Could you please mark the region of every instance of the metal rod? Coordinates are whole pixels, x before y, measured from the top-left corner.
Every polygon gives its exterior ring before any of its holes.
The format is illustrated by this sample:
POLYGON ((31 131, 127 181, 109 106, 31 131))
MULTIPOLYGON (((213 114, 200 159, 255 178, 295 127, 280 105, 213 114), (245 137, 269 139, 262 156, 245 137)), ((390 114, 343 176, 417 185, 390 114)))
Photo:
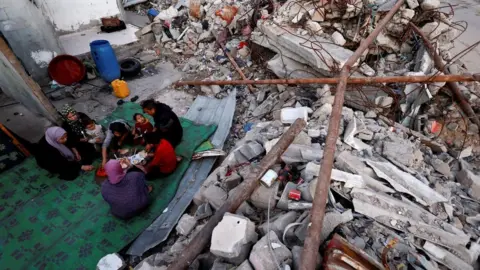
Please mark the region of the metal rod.
POLYGON ((322 229, 328 192, 330 184, 337 139, 339 135, 339 126, 342 113, 342 109, 344 101, 344 97, 350 71, 357 61, 362 55, 365 50, 369 47, 398 10, 403 4, 405 0, 399 0, 378 24, 375 29, 366 39, 362 41, 357 49, 344 65, 340 73, 340 79, 336 89, 335 98, 329 124, 325 148, 318 179, 313 203, 313 207, 310 212, 311 218, 311 224, 308 230, 308 234, 305 240, 300 267, 301 270, 313 270, 317 267, 316 262, 320 241, 320 237, 322 229))
MULTIPOLYGON (((235 60, 228 52, 225 47, 222 43, 218 42, 226 56, 227 56, 231 63, 239 74, 243 80, 247 80, 246 76, 238 65, 235 60)), ((254 93, 254 90, 252 85, 251 84, 247 84, 247 86, 249 90, 250 93, 254 93)))
POLYGON ((230 212, 234 213, 241 204, 250 197, 254 190, 258 187, 259 179, 263 176, 268 169, 276 163, 278 158, 283 154, 296 137, 303 129, 307 125, 303 119, 297 119, 287 131, 286 131, 268 154, 261 160, 260 164, 250 171, 248 176, 243 183, 239 186, 239 190, 230 197, 228 199, 219 210, 217 210, 200 232, 192 239, 188 245, 168 268, 170 270, 175 270, 186 269, 203 250, 210 241, 213 230, 223 217, 226 212, 230 212))
MULTIPOLYGON (((472 122, 478 126, 480 126, 480 121, 470 105, 465 99, 457 83, 452 81, 447 81, 447 86, 449 87, 450 91, 462 110, 468 117, 472 122)), ((450 73, 446 66, 443 62, 442 58, 437 54, 434 48, 431 43, 422 31, 416 26, 411 22, 410 25, 415 33, 419 35, 422 39, 429 52, 430 56, 433 58, 436 68, 442 72, 447 75, 450 73)))
MULTIPOLYGON (((420 76, 398 76, 376 77, 350 77, 346 80, 348 84, 364 84, 387 83, 417 83, 450 82, 473 81, 479 81, 478 77, 480 74, 459 74, 457 75, 420 76)), ((249 85, 282 84, 288 84, 292 85, 297 84, 338 84, 341 80, 340 76, 335 78, 311 78, 289 79, 279 79, 257 80, 230 80, 208 81, 182 81, 175 84, 176 86, 195 85, 249 85)))

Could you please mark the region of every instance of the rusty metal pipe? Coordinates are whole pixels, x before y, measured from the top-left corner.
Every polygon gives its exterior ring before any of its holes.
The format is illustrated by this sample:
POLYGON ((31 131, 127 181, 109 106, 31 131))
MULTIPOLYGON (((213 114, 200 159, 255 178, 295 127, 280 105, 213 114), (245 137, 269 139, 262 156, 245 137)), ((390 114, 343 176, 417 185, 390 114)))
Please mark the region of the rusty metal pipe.
MULTIPOLYGON (((398 76, 376 77, 350 77, 346 80, 348 84, 364 84, 387 83, 422 83, 445 82, 477 81, 479 80, 480 74, 460 74, 456 75, 421 76, 398 76)), ((338 84, 341 80, 340 76, 335 78, 311 78, 289 79, 279 79, 257 80, 231 80, 209 81, 182 81, 175 84, 176 86, 195 85, 243 85, 288 84, 292 85, 301 84, 338 84)))
MULTIPOLYGON (((478 126, 480 126, 480 121, 470 105, 465 99, 457 83, 453 81, 447 81, 447 85, 451 93, 459 105, 462 110, 468 117, 472 122, 478 126)), ((413 31, 420 36, 430 55, 434 61, 435 67, 442 72, 447 75, 450 73, 443 61, 441 57, 439 56, 434 48, 431 43, 422 31, 416 26, 412 23, 410 23, 410 27, 412 27, 413 31)))
POLYGON ((318 179, 313 203, 313 207, 310 213, 311 217, 311 224, 308 230, 308 234, 305 240, 300 269, 303 270, 316 270, 316 260, 320 243, 320 238, 325 212, 326 203, 330 184, 337 139, 339 135, 339 127, 346 88, 351 69, 362 55, 365 50, 369 47, 398 10, 403 4, 405 0, 399 0, 378 24, 375 29, 366 39, 362 41, 360 45, 351 57, 347 60, 340 73, 340 79, 336 91, 335 98, 329 124, 325 148, 318 179))
MULTIPOLYGON (((241 76, 242 80, 247 80, 246 76, 238 65, 235 60, 228 52, 225 47, 222 43, 218 42, 218 43, 221 47, 223 51, 228 58, 232 65, 239 74, 241 76)), ((254 93, 254 90, 252 85, 251 84, 247 84, 247 88, 248 88, 250 93, 254 93)))
POLYGON ((251 170, 248 176, 242 184, 238 188, 239 190, 232 195, 214 215, 197 235, 192 240, 189 244, 168 268, 170 270, 177 270, 186 269, 203 250, 210 241, 213 230, 223 217, 226 212, 234 213, 241 204, 250 197, 250 196, 257 187, 260 178, 264 175, 267 170, 276 163, 278 159, 285 151, 299 133, 303 130, 307 123, 302 119, 297 119, 287 131, 286 131, 268 154, 263 158, 258 166, 251 170))

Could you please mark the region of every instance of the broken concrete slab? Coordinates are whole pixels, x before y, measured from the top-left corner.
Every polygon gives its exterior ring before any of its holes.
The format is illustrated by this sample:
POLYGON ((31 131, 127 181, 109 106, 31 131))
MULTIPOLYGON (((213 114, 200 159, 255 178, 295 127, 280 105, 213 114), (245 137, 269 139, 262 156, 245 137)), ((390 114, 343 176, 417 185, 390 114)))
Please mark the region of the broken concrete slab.
POLYGON ((197 221, 200 220, 207 218, 213 215, 213 211, 209 203, 205 203, 199 206, 198 207, 195 213, 194 217, 197 221))
POLYGON ((323 150, 321 148, 317 148, 313 146, 302 145, 296 144, 291 144, 284 153, 281 158, 284 162, 288 164, 300 162, 318 161, 322 158, 323 154, 323 150))
POLYGON ((264 223, 263 224, 259 226, 259 228, 265 236, 269 231, 272 231, 276 233, 279 238, 282 238, 283 233, 285 229, 288 225, 296 220, 298 216, 297 212, 293 211, 291 211, 286 213, 278 215, 270 219, 270 226, 268 226, 268 222, 264 223))
POLYGON ((480 176, 475 174, 471 171, 467 169, 464 168, 456 174, 456 180, 465 187, 470 189, 468 191, 469 195, 478 200, 480 200, 480 176))
POLYGON ((298 185, 292 182, 288 182, 285 186, 281 196, 277 204, 277 208, 284 210, 288 210, 288 204, 289 200, 288 195, 290 191, 296 189, 298 185))
POLYGON ((299 62, 284 55, 278 54, 267 62, 267 67, 280 78, 317 78, 322 76, 322 74, 311 69, 307 64, 299 62))
POLYGON ((227 191, 229 191, 233 189, 238 186, 241 182, 242 181, 242 177, 236 172, 232 172, 231 175, 230 175, 222 181, 222 187, 227 191))
POLYGON ((451 176, 451 171, 449 165, 441 160, 437 158, 435 158, 431 160, 431 164, 432 166, 435 170, 436 171, 442 174, 447 177, 451 176))
POLYGON ((330 41, 319 36, 311 37, 301 37, 294 34, 296 31, 288 27, 280 27, 268 21, 259 20, 256 28, 268 38, 253 34, 252 39, 253 42, 270 49, 278 53, 300 62, 308 64, 318 71, 325 75, 331 75, 332 67, 341 68, 346 61, 353 53, 353 52, 330 42, 330 41), (315 40, 315 43, 309 40, 315 40))
POLYGON ((383 145, 383 150, 382 154, 386 157, 394 160, 408 167, 418 168, 422 164, 423 160, 423 155, 421 151, 411 143, 407 141, 399 142, 393 142, 385 141, 383 145))
POLYGON ((334 230, 339 225, 350 221, 353 220, 353 216, 351 208, 343 213, 333 212, 329 212, 325 214, 320 237, 320 243, 323 243, 334 230))
POLYGON ((216 210, 217 210, 224 204, 228 197, 228 196, 227 192, 218 186, 214 185, 210 185, 203 193, 203 196, 208 203, 216 210))
POLYGON ((277 270, 276 261, 281 265, 287 264, 289 265, 291 264, 292 254, 290 250, 279 240, 276 234, 272 231, 271 231, 262 238, 254 245, 249 257, 249 261, 256 270, 277 270), (273 254, 275 257, 274 259, 270 250, 271 249, 273 250, 273 254))
POLYGON ((260 209, 268 209, 269 205, 269 200, 270 202, 270 207, 271 209, 275 208, 276 204, 276 198, 279 188, 279 183, 275 182, 271 187, 267 187, 263 185, 259 185, 254 191, 250 197, 250 202, 256 207, 260 209))
POLYGON ((251 246, 257 241, 258 236, 255 232, 255 224, 245 217, 236 215, 226 212, 223 218, 214 229, 212 234, 210 250, 213 254, 222 258, 227 261, 238 265, 245 261, 248 256, 251 246))
POLYGON ((423 246, 423 249, 436 261, 446 266, 450 269, 455 270, 473 270, 474 268, 470 265, 459 258, 447 250, 430 242, 426 241, 423 246))
POLYGON ((446 202, 449 200, 434 190, 424 183, 413 176, 399 169, 391 163, 381 162, 367 161, 367 164, 374 169, 375 173, 381 178, 389 182, 397 191, 402 192, 409 194, 414 197, 417 201, 425 206, 430 206, 436 203, 442 202, 446 202))
POLYGON ((407 203, 396 199, 387 195, 377 193, 364 189, 358 189, 354 188, 351 193, 355 210, 357 212, 372 218, 386 226, 406 232, 409 232, 420 238, 445 246, 458 249, 466 244, 469 240, 469 236, 454 226, 438 218, 434 215, 411 202, 407 203))
POLYGON ((192 216, 191 216, 188 214, 184 214, 180 219, 177 225, 176 230, 178 233, 185 236, 189 234, 194 229, 197 224, 197 220, 192 216))

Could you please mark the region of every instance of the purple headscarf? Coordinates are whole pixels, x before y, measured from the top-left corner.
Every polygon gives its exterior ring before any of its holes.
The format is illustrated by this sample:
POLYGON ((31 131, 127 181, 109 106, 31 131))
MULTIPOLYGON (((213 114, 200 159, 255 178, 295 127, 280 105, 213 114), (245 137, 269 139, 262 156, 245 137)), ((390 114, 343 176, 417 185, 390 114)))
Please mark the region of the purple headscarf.
POLYGON ((110 160, 106 163, 104 168, 106 173, 108 177, 109 182, 112 184, 116 184, 122 181, 126 174, 118 160, 112 160, 114 159, 110 160))
POLYGON ((65 130, 59 127, 51 127, 46 130, 45 135, 46 140, 48 143, 50 145, 57 149, 63 156, 69 160, 74 160, 74 155, 72 151, 67 147, 65 145, 58 142, 58 139, 62 137, 66 132, 65 130))

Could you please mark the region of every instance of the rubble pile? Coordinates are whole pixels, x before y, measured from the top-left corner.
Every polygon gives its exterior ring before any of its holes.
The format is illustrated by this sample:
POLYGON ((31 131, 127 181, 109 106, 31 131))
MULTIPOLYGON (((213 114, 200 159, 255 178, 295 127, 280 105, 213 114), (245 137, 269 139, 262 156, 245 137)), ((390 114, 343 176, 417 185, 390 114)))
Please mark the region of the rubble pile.
MULTIPOLYGON (((452 102, 445 83, 363 85, 363 91, 348 91, 342 112, 326 212, 323 225, 318 264, 334 266, 338 263, 330 251, 339 245, 367 257, 369 264, 356 269, 381 269, 387 265, 392 269, 475 269, 480 251, 480 180, 478 126, 458 122, 462 115, 452 102), (449 130, 459 136, 475 135, 477 140, 469 141, 439 137, 440 130, 449 130)), ((211 235, 210 245, 189 267, 193 269, 276 269, 288 267, 299 269, 302 251, 310 223, 309 211, 312 207, 334 98, 331 85, 310 85, 306 87, 276 85, 272 86, 258 86, 255 92, 239 91, 230 151, 220 166, 211 173, 193 198, 193 211, 183 215, 177 226, 175 240, 164 246, 161 252, 147 258, 134 269, 162 268, 171 264, 217 210, 236 193, 248 174, 271 149, 292 123, 299 118, 308 122, 307 127, 299 134, 274 166, 260 179, 261 183, 235 213, 226 213, 211 235)), ((280 78, 299 78, 336 76, 342 66, 396 2, 391 0, 323 0, 315 2, 292 0, 274 4, 268 1, 181 0, 175 3, 159 2, 159 13, 151 25, 141 30, 141 34, 153 33, 161 46, 185 57, 183 71, 188 74, 205 74, 204 80, 229 80, 240 76, 228 64, 227 51, 250 79, 267 68, 280 78), (273 57, 262 63, 254 61, 255 48, 269 49, 273 57)), ((467 72, 460 60, 455 60, 449 51, 461 29, 454 27, 449 16, 439 11, 440 2, 436 0, 408 0, 357 64, 353 76, 403 76, 440 74, 421 39, 410 31, 409 23, 414 23, 428 38, 453 74, 467 72)), ((480 110, 480 100, 474 93, 480 90, 479 83, 459 83, 460 90, 475 110, 480 110)), ((232 87, 202 86, 201 91, 208 95, 220 95, 232 87)))
MULTIPOLYGON (((385 118, 372 111, 365 113, 344 106, 331 183, 321 237, 322 242, 318 264, 334 265, 336 261, 329 257, 329 246, 343 238, 352 250, 364 250, 371 260, 381 266, 387 263, 392 269, 409 265, 420 269, 473 269, 480 254, 480 219, 478 213, 480 209, 480 175, 474 161, 478 155, 478 149, 457 160, 447 152, 447 147, 440 142, 430 140, 421 133, 406 128, 397 122, 393 125, 385 118), (384 252, 388 261, 382 261, 384 252)), ((184 214, 177 226, 178 240, 164 247, 163 252, 152 255, 139 264, 136 269, 147 269, 169 265, 216 211, 235 193, 248 174, 279 139, 295 118, 302 118, 308 122, 307 127, 300 133, 274 166, 260 179, 261 183, 246 201, 233 213, 226 213, 211 235, 211 245, 190 267, 194 269, 229 269, 235 267, 243 269, 282 269, 287 265, 299 270, 301 254, 310 222, 309 212, 313 201, 332 107, 328 99, 329 86, 323 86, 311 100, 311 107, 301 105, 305 97, 290 95, 296 87, 285 87, 281 93, 275 86, 260 107, 267 101, 269 109, 279 107, 279 114, 266 111, 265 116, 272 121, 257 120, 245 125, 246 135, 237 142, 221 165, 212 172, 195 195, 193 200, 195 215, 184 214), (285 92, 285 98, 279 98, 285 92)))
MULTIPOLYGON (((138 35, 152 34, 163 51, 170 51, 185 58, 181 62, 183 71, 198 80, 229 80, 241 77, 230 65, 226 52, 233 58, 249 79, 268 77, 267 69, 280 78, 336 77, 340 69, 360 43, 374 30, 378 23, 395 4, 396 0, 337 0, 316 2, 291 0, 274 4, 267 1, 253 2, 248 0, 240 1, 199 0, 157 1, 158 14, 150 25, 138 31, 138 35)), ((452 15, 442 12, 440 1, 420 0, 407 0, 357 63, 352 76, 387 76, 442 75, 420 37, 411 30, 410 22, 418 27, 434 46, 446 65, 448 73, 456 74, 468 72, 461 60, 450 52, 454 45, 454 41, 465 29, 459 24, 452 21, 452 15)), ((451 98, 445 83, 431 83, 425 84, 411 83, 362 86, 363 94, 358 91, 349 91, 346 96, 346 103, 353 108, 367 112, 375 106, 375 113, 391 117, 405 126, 420 131, 428 130, 435 121, 445 126, 462 113, 456 108, 447 114, 443 109, 444 105, 436 104, 447 98, 451 98)), ((461 93, 476 111, 480 111, 480 100, 476 94, 480 88, 479 82, 459 84, 461 93)), ((201 86, 201 91, 208 95, 217 95, 227 88, 218 86, 201 86)), ((477 126, 470 127, 460 126, 458 131, 477 130, 477 126)))

